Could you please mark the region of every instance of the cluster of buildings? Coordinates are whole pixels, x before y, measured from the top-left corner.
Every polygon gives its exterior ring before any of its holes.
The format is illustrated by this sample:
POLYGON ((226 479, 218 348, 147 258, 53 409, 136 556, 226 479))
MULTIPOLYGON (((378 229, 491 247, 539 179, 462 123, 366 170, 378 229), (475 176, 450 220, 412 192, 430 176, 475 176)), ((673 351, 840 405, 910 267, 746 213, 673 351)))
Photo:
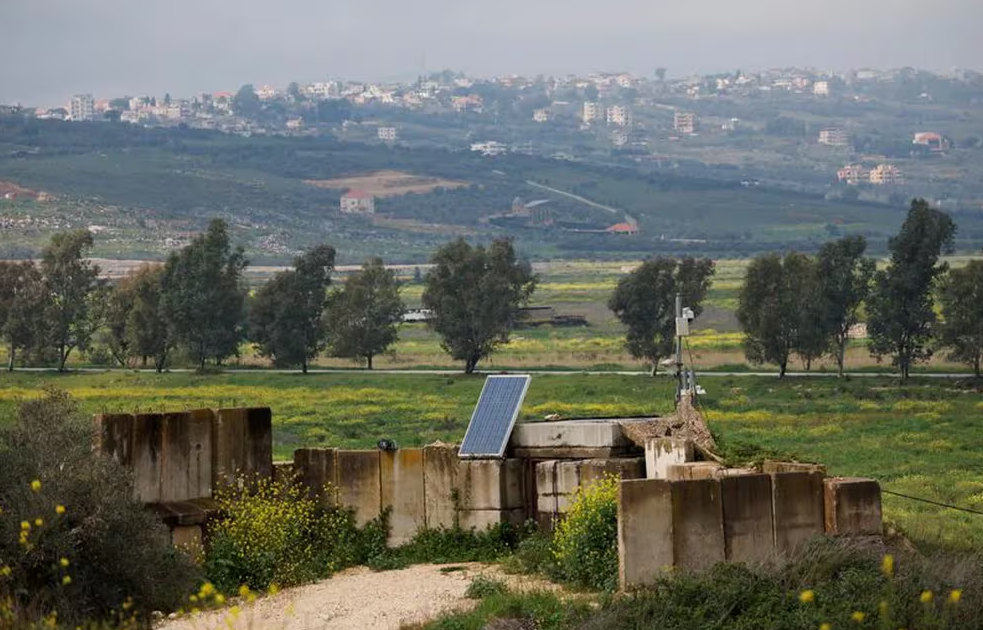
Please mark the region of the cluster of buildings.
POLYGON ((874 185, 900 185, 904 183, 903 173, 897 166, 886 163, 880 163, 870 169, 861 164, 849 164, 837 171, 837 177, 839 181, 851 185, 856 185, 868 183, 874 185))
POLYGON ((626 106, 622 105, 618 105, 606 106, 601 103, 594 101, 587 101, 583 103, 581 119, 585 125, 589 125, 594 122, 603 122, 609 125, 624 127, 630 126, 632 121, 630 109, 626 106))

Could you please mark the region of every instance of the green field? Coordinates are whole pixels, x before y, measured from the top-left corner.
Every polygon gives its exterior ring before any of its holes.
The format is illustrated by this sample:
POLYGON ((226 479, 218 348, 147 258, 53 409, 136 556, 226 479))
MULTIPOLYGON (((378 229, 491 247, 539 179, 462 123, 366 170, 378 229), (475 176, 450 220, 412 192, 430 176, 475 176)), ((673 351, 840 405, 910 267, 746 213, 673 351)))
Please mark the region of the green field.
MULTIPOLYGON (((708 393, 701 403, 725 454, 735 465, 770 454, 827 463, 831 474, 869 476, 881 480, 886 489, 983 511, 983 435, 977 427, 983 408, 980 386, 918 377, 903 388, 889 378, 820 378, 779 380, 768 377, 707 377, 701 381, 708 393)), ((405 447, 461 439, 482 384, 482 377, 407 374, 316 374, 308 375, 241 373, 208 376, 111 372, 58 375, 47 373, 16 373, 0 377, 0 418, 11 419, 18 401, 39 395, 46 386, 71 391, 87 412, 176 410, 201 406, 267 405, 273 408, 275 455, 287 459, 295 447, 372 447, 379 438, 392 438, 405 447)), ((637 376, 567 374, 535 376, 521 413, 521 421, 536 421, 553 412, 568 417, 662 414, 671 411, 672 384, 668 379, 637 376)), ((888 495, 884 497, 886 518, 917 541, 963 547, 983 545, 983 517, 888 495)))

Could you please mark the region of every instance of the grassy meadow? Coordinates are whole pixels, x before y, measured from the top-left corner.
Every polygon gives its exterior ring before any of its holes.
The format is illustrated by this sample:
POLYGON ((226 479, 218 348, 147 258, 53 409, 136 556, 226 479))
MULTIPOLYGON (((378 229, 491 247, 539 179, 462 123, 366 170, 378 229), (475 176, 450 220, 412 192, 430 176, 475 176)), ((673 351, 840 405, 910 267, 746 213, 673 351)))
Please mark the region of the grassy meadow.
MULTIPOLYGON (((983 511, 983 435, 977 426, 983 412, 980 385, 944 379, 917 378, 902 388, 891 378, 817 379, 715 376, 701 379, 708 394, 701 399, 705 414, 727 458, 736 465, 771 455, 826 463, 831 474, 867 476, 878 478, 886 489, 983 511)), ((176 410, 202 406, 265 405, 273 408, 275 454, 285 459, 299 446, 373 447, 378 438, 392 438, 405 447, 461 439, 483 382, 483 377, 362 373, 284 374, 234 373, 214 375, 127 373, 17 373, 0 375, 0 417, 9 422, 19 401, 39 395, 46 386, 68 390, 88 412, 176 410)), ((672 409, 673 383, 665 377, 567 374, 535 376, 519 418, 532 422, 554 413, 569 417, 664 414, 672 409)), ((983 545, 983 516, 960 512, 885 494, 885 517, 917 541, 961 547, 983 545)))

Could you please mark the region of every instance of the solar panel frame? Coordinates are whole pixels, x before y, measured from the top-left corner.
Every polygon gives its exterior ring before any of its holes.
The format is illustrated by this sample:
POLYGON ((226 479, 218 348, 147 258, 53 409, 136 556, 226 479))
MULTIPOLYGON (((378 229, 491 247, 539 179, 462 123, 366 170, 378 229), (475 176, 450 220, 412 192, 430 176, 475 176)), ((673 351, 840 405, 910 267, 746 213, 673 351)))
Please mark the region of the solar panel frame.
POLYGON ((487 458, 499 458, 503 457, 531 380, 530 375, 492 375, 487 377, 473 412, 459 451, 459 457, 468 459, 487 458), (486 394, 491 397, 495 382, 522 381, 521 390, 508 390, 510 397, 515 399, 505 402, 513 406, 509 412, 489 428, 482 425, 482 411, 494 413, 503 410, 489 407, 497 402, 486 398, 486 394), (487 447, 489 431, 495 432, 505 428, 504 433, 498 437, 498 450, 494 451, 487 447), (476 444, 471 444, 469 453, 469 441, 476 444))

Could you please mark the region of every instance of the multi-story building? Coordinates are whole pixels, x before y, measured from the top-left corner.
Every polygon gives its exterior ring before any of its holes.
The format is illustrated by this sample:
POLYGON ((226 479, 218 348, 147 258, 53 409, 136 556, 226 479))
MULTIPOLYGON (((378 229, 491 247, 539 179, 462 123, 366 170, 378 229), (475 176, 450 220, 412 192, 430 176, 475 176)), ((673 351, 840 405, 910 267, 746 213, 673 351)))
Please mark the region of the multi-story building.
POLYGON ((91 121, 95 119, 95 102, 92 94, 75 95, 71 100, 70 107, 70 116, 73 121, 91 121))
POLYGON ((365 191, 357 190, 353 189, 344 194, 340 200, 340 208, 341 212, 351 214, 374 214, 374 195, 365 191))
POLYGON ((900 169, 893 165, 884 163, 878 165, 869 172, 869 182, 874 185, 893 185, 904 184, 903 175, 900 169))
POLYGON ((676 111, 674 115, 674 129, 676 133, 685 134, 691 134, 695 132, 696 126, 696 116, 691 112, 676 111))
POLYGON ((392 126, 386 126, 384 127, 379 127, 377 130, 377 135, 379 139, 388 142, 394 142, 397 138, 397 131, 396 127, 392 126))
POLYGON ((533 111, 533 120, 540 123, 549 121, 552 115, 552 111, 548 108, 540 108, 533 111))
POLYGON ((839 147, 849 146, 850 142, 850 136, 843 128, 827 128, 820 131, 818 138, 818 142, 823 145, 839 147))
POLYGON ((816 81, 813 86, 813 94, 817 96, 828 96, 830 93, 830 87, 828 81, 816 81))
POLYGON ((595 120, 604 120, 606 112, 604 108, 600 103, 587 101, 589 102, 584 102, 582 116, 583 122, 589 123, 595 120))
POLYGON ((857 164, 849 164, 838 170, 837 175, 839 181, 852 185, 856 185, 864 181, 869 181, 869 171, 861 165, 857 164))
POLYGON ((623 126, 629 126, 631 123, 631 116, 628 107, 617 105, 606 108, 606 120, 609 125, 623 126))

